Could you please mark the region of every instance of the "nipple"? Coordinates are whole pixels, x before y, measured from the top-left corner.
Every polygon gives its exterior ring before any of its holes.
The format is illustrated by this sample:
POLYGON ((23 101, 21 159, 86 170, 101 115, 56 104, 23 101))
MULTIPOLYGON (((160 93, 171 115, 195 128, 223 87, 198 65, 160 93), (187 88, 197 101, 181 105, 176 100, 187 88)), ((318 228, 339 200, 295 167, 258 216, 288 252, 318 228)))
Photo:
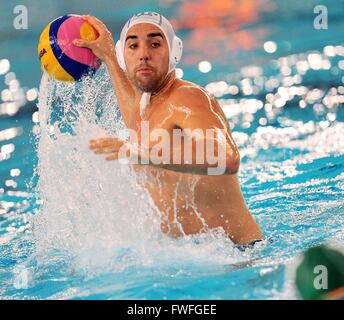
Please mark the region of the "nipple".
POLYGON ((140 104, 140 115, 142 119, 142 117, 144 112, 146 107, 147 107, 148 104, 149 106, 151 94, 150 92, 144 92, 141 97, 140 104))

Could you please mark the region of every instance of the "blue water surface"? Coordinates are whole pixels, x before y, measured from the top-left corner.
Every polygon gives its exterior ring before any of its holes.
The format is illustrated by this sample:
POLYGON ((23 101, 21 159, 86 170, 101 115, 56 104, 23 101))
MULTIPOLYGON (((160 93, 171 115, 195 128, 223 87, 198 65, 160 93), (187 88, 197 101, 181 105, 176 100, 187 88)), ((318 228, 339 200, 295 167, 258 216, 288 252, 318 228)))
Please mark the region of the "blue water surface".
POLYGON ((37 1, 21 1, 29 10, 29 30, 15 30, 12 25, 14 1, 8 1, 0 5, 0 164, 0 298, 6 299, 263 299, 298 298, 293 285, 293 273, 289 271, 299 254, 308 248, 324 242, 341 246, 344 239, 344 143, 342 138, 344 133, 344 44, 342 33, 344 26, 344 1, 325 0, 320 3, 328 9, 328 29, 318 30, 314 27, 314 8, 319 1, 216 1, 218 7, 211 1, 136 1, 85 1, 81 3, 46 1, 44 18, 37 1), (178 66, 183 72, 183 78, 204 86, 217 97, 232 127, 233 136, 239 147, 242 161, 238 175, 247 204, 267 239, 263 245, 243 253, 236 252, 231 263, 215 263, 167 258, 168 263, 130 264, 122 269, 98 271, 71 261, 66 252, 56 251, 40 257, 37 251, 32 221, 43 203, 36 193, 38 161, 35 114, 37 110, 37 95, 41 74, 36 49, 39 34, 47 23, 58 16, 68 13, 93 14, 102 19, 117 38, 122 25, 129 16, 141 10, 156 10, 171 18, 185 46, 183 61, 178 66), (208 61, 212 68, 206 73, 201 72, 198 64, 202 61, 208 61), (10 69, 6 69, 4 58, 10 62, 10 69))

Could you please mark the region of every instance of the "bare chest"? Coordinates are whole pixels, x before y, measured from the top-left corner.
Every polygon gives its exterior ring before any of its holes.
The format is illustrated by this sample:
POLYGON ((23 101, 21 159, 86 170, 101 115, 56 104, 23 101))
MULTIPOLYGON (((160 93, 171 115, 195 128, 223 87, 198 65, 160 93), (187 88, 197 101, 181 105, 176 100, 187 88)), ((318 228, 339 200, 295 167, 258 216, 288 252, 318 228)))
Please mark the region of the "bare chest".
POLYGON ((134 127, 136 131, 139 135, 146 134, 154 135, 158 133, 158 130, 162 134, 166 133, 171 134, 174 127, 173 115, 173 111, 165 104, 155 104, 147 107, 143 112, 142 116, 139 114, 135 115, 135 123, 134 127))

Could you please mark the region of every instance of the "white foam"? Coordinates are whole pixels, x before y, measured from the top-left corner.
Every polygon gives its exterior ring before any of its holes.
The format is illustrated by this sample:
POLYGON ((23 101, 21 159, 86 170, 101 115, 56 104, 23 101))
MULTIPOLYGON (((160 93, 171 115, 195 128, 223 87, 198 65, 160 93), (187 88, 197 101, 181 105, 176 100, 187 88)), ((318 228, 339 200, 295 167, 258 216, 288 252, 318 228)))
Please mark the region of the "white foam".
POLYGON ((38 135, 38 162, 37 173, 39 177, 37 192, 44 203, 34 219, 34 233, 37 255, 47 257, 55 250, 64 251, 70 256, 77 267, 89 270, 121 270, 133 265, 143 265, 168 264, 184 261, 217 264, 227 264, 247 259, 235 249, 231 241, 217 232, 177 240, 169 238, 160 232, 160 215, 148 193, 140 184, 129 166, 115 161, 105 161, 104 156, 93 154, 88 148, 88 140, 108 134, 118 135, 124 137, 126 133, 112 89, 110 79, 105 71, 101 70, 95 78, 87 79, 81 84, 73 84, 58 83, 46 76, 42 78, 38 105, 39 109, 40 129, 38 135))

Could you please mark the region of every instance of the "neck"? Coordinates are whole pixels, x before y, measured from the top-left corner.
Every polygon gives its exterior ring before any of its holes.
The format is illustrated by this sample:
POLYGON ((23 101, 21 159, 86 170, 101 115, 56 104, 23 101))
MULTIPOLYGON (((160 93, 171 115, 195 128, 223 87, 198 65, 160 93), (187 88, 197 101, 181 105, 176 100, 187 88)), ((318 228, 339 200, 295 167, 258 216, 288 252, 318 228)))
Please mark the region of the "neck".
MULTIPOLYGON (((157 88, 152 92, 151 93, 151 100, 154 99, 159 96, 163 93, 167 91, 171 86, 174 82, 176 78, 175 72, 173 69, 173 71, 168 74, 167 74, 165 78, 157 88)), ((140 98, 144 91, 140 90, 141 89, 136 88, 136 92, 140 98)))
POLYGON ((174 82, 176 78, 175 72, 174 70, 168 74, 165 78, 161 84, 157 89, 152 92, 152 98, 156 97, 167 91, 172 85, 174 82))

